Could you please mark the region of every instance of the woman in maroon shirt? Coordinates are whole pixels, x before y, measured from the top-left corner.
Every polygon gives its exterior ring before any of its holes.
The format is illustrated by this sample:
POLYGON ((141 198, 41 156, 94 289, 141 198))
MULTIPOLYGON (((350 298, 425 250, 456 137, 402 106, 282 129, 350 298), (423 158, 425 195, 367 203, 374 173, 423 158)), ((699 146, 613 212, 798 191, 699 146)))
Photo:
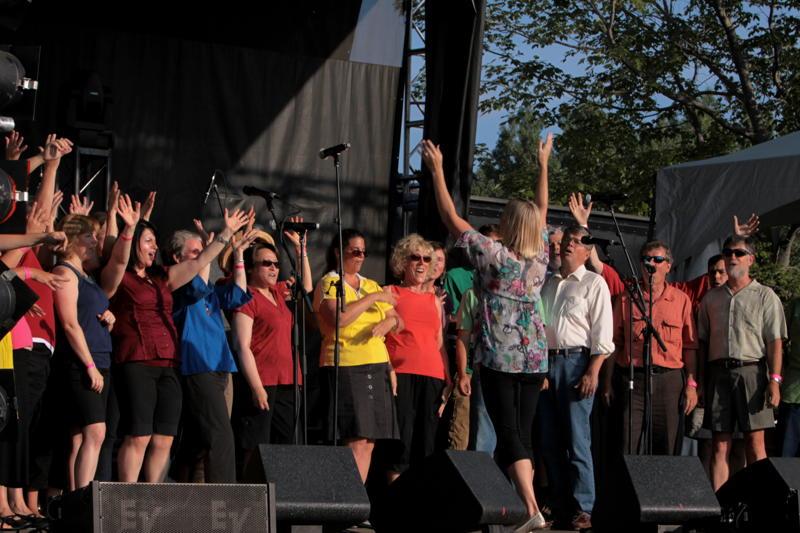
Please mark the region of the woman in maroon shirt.
MULTIPOLYGON (((239 394, 235 399, 237 413, 235 426, 238 446, 244 451, 242 471, 247 472, 252 451, 260 444, 288 444, 292 443, 293 407, 293 366, 291 341, 293 317, 285 302, 288 292, 287 283, 278 281, 279 265, 277 249, 271 244, 261 244, 244 252, 244 264, 248 277, 248 288, 254 298, 234 313, 233 326, 238 344, 239 369, 244 382, 236 389, 239 394)), ((304 257, 303 281, 305 290, 310 293, 313 289, 311 272, 308 260, 304 257)), ((298 236, 293 233, 289 237, 294 244, 297 256, 306 254, 298 236)))
POLYGON ((229 215, 226 209, 224 216, 226 226, 213 241, 207 245, 197 258, 181 262, 167 269, 155 263, 157 254, 157 235, 154 225, 140 220, 133 237, 133 244, 128 268, 112 303, 112 312, 117 317, 113 332, 114 348, 114 362, 117 366, 116 382, 120 384, 119 397, 122 426, 125 436, 118 454, 119 480, 123 482, 137 482, 142 468, 145 482, 159 482, 163 480, 168 464, 170 450, 180 417, 182 393, 176 370, 179 364, 178 337, 172 317, 172 291, 191 281, 200 270, 217 256, 228 243, 235 232, 246 224, 248 216, 238 209, 229 215))

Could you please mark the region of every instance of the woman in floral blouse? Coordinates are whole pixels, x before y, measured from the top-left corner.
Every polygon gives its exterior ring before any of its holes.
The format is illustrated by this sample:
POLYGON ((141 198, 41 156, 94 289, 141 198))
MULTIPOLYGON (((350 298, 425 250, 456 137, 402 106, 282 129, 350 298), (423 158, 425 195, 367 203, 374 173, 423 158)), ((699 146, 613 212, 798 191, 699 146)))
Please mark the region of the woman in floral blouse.
POLYGON ((540 176, 534 201, 510 200, 500 218, 500 242, 483 236, 458 215, 445 183, 441 152, 438 147, 428 140, 423 141, 423 159, 432 173, 437 205, 443 221, 452 235, 459 238, 457 246, 463 247, 476 270, 481 325, 480 340, 476 348, 475 363, 481 365, 481 380, 487 408, 498 435, 496 458, 501 467, 506 469, 527 508, 530 518, 515 531, 522 533, 546 527, 546 523, 539 510, 533 490, 532 429, 538 396, 547 370, 547 346, 543 321, 536 309, 548 264, 548 238, 546 230, 546 215, 548 203, 547 163, 552 149, 552 134, 539 144, 540 176))

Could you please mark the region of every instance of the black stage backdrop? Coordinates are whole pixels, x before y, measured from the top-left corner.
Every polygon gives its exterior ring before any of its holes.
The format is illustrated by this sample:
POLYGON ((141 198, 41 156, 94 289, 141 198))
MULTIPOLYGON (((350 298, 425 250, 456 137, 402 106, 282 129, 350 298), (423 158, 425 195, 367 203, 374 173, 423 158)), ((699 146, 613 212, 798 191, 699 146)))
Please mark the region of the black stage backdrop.
MULTIPOLYGON (((22 28, 14 35, 14 43, 42 44, 37 122, 21 126, 33 145, 54 127, 63 133, 64 90, 79 71, 95 71, 113 94, 114 176, 124 189, 143 199, 146 190, 159 191, 153 219, 160 229, 162 246, 173 229, 192 228, 192 218, 205 215, 210 230, 220 228, 219 208, 213 200, 203 209, 202 198, 214 169, 224 170, 230 187, 222 201, 230 208, 239 204, 241 186, 251 185, 281 194, 283 202, 276 202, 279 217, 292 211, 289 202, 301 210, 307 220, 323 223, 323 230, 312 234, 311 248, 315 277, 322 275, 324 248, 334 233, 335 183, 332 162, 318 159, 319 148, 350 141, 354 147, 342 157, 343 224, 360 228, 367 236, 371 254, 363 273, 382 281, 385 268, 388 191, 396 104, 403 42, 403 14, 401 2, 370 0, 359 2, 269 2, 261 4, 235 1, 219 4, 219 11, 206 10, 198 4, 170 4, 169 9, 185 11, 175 15, 165 14, 166 4, 149 1, 125 4, 92 1, 64 5, 48 2, 34 3, 22 28)), ((259 224, 267 226, 270 219, 263 199, 249 199, 256 206, 259 224)), ((59 179, 63 189, 71 190, 72 178, 64 171, 59 179)))
MULTIPOLYGON (((445 2, 426 2, 426 98, 424 136, 441 146, 446 179, 457 209, 463 217, 467 218, 476 130, 485 12, 485 0, 453 0, 445 2)), ((439 217, 428 171, 424 169, 425 176, 421 184, 419 198, 418 227, 426 238, 445 241, 448 234, 439 217)))

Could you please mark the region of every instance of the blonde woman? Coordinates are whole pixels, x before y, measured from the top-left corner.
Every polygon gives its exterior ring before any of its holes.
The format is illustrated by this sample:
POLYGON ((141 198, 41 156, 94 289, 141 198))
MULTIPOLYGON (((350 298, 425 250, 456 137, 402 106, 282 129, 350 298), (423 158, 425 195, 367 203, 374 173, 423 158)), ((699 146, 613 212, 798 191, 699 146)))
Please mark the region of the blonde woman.
POLYGON ((395 310, 404 324, 404 329, 386 334, 386 344, 397 381, 397 416, 402 446, 389 469, 389 477, 392 481, 411 465, 417 463, 433 452, 438 424, 442 393, 448 376, 446 355, 443 348, 442 309, 437 296, 426 285, 434 269, 434 246, 417 234, 411 234, 396 243, 390 262, 393 273, 400 280, 400 284, 389 287, 395 299, 395 310))
POLYGON ((539 143, 540 176, 534 201, 510 200, 501 215, 499 230, 502 242, 483 236, 458 215, 446 185, 441 150, 429 140, 423 141, 423 158, 432 174, 437 206, 443 222, 451 234, 459 239, 457 245, 464 248, 476 271, 476 283, 479 287, 479 310, 482 323, 474 363, 481 365, 481 382, 487 408, 498 436, 496 455, 499 465, 507 471, 526 506, 530 518, 516 529, 518 533, 544 528, 546 523, 539 509, 533 489, 532 436, 533 421, 540 388, 547 370, 548 355, 543 322, 536 309, 548 264, 548 239, 546 229, 546 215, 548 203, 548 187, 547 164, 552 148, 552 135, 548 135, 547 140, 539 143))

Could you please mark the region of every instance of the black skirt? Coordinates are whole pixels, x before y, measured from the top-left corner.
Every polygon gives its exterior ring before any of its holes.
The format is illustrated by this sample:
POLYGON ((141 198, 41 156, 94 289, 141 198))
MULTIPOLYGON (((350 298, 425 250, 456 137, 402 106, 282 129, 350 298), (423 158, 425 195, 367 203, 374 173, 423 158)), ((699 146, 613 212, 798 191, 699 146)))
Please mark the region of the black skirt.
MULTIPOLYGON (((356 439, 360 438, 372 440, 399 439, 400 435, 397 422, 397 416, 395 403, 391 388, 388 363, 339 367, 339 384, 338 439, 356 439)), ((328 391, 328 438, 333 441, 334 385, 334 367, 323 368, 328 391)))

